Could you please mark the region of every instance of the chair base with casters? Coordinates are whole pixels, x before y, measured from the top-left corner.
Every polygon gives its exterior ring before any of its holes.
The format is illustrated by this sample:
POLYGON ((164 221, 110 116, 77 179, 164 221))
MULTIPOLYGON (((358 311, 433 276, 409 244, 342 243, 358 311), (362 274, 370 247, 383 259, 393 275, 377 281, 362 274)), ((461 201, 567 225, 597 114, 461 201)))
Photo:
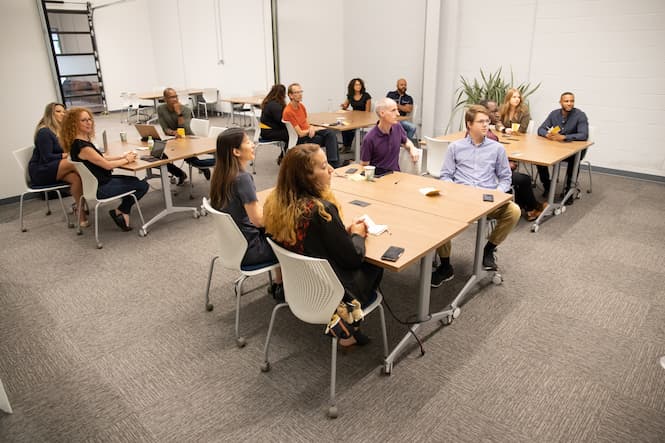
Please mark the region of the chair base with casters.
MULTIPOLYGON (((135 205, 141 221, 141 226, 146 225, 138 201, 135 196, 135 191, 128 192, 104 199, 100 199, 96 198, 96 203, 94 207, 94 217, 95 237, 97 249, 101 249, 103 246, 99 239, 99 225, 98 223, 99 207, 115 200, 119 200, 126 196, 131 195, 135 202, 135 205)), ((143 237, 147 235, 142 226, 138 231, 139 236, 143 237)), ((79 211, 83 209, 82 205, 83 201, 83 195, 78 203, 79 211)), ((82 235, 82 230, 80 226, 78 226, 77 235, 82 235)), ((79 215, 77 212, 77 218, 79 215)))
POLYGON ((267 272, 269 277, 269 284, 272 285, 272 272, 279 268, 279 263, 267 263, 249 266, 242 266, 241 262, 247 250, 247 241, 229 214, 218 211, 211 206, 208 200, 205 196, 202 200, 202 208, 215 219, 220 255, 213 257, 210 264, 205 294, 205 308, 209 312, 215 308, 210 301, 210 289, 215 263, 219 259, 225 268, 237 271, 242 274, 234 282, 234 292, 236 300, 235 311, 235 333, 237 346, 241 348, 245 346, 246 340, 240 333, 239 329, 240 319, 241 298, 243 294, 242 287, 246 279, 267 272))
MULTIPOLYGON (((275 244, 272 240, 267 240, 275 252, 282 269, 286 302, 279 304, 273 308, 264 349, 264 361, 261 366, 261 372, 270 372, 269 348, 277 311, 288 306, 292 313, 301 320, 307 323, 324 325, 328 323, 337 306, 342 300, 344 293, 344 289, 336 276, 327 260, 303 256, 287 250, 275 244)), ((336 403, 336 371, 338 339, 332 336, 331 345, 330 403, 327 412, 328 418, 337 418, 339 412, 336 403)), ((378 309, 381 319, 381 329, 383 344, 383 358, 388 357, 388 346, 384 311, 382 306, 383 296, 377 289, 375 300, 368 306, 363 309, 363 317, 378 309)))
POLYGON ((27 230, 24 225, 23 216, 23 201, 26 194, 45 192, 44 193, 47 209, 46 216, 51 215, 51 211, 48 196, 48 192, 55 191, 58 197, 65 219, 67 227, 74 228, 74 223, 70 221, 60 191, 71 187, 68 183, 61 182, 43 186, 31 185, 28 170, 28 166, 35 147, 30 146, 13 151, 14 158, 23 172, 26 187, 20 196, 19 215, 19 220, 21 232, 26 232, 27 230))

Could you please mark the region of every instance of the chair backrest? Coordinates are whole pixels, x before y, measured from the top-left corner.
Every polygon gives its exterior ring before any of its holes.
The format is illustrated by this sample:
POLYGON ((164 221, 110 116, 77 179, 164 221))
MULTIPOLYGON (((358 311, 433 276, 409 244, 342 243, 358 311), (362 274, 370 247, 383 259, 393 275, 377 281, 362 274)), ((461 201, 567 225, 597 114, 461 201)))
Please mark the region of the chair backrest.
POLYGON ((20 168, 23 173, 24 180, 27 187, 30 187, 30 180, 28 168, 28 165, 33 153, 35 147, 31 146, 12 151, 14 156, 14 157, 20 168))
POLYGON ((241 263, 247 249, 247 241, 233 219, 229 214, 213 209, 208 200, 205 196, 202 200, 202 204, 204 208, 213 218, 215 225, 215 230, 217 241, 217 253, 222 263, 225 268, 240 271, 241 269, 241 263))
POLYGON ((296 131, 295 130, 295 129, 291 123, 287 121, 283 121, 287 129, 287 131, 289 135, 289 141, 287 146, 287 150, 297 145, 298 140, 298 136, 296 131))
POLYGON ((588 141, 596 142, 595 141, 595 134, 596 130, 595 126, 589 125, 588 128, 588 141))
POLYGON ((425 137, 427 145, 427 170, 430 175, 434 177, 439 178, 444 159, 448 148, 449 142, 439 140, 426 136, 425 137))
POLYGON ((92 201, 97 200, 98 181, 91 171, 86 167, 84 163, 71 160, 71 158, 67 158, 76 168, 78 173, 81 178, 83 190, 83 195, 86 200, 92 201))
POLYGON ((408 150, 400 147, 399 160, 399 165, 401 172, 418 175, 420 175, 422 168, 422 158, 423 150, 419 148, 415 148, 418 158, 415 163, 412 161, 411 156, 408 150))
POLYGON ((526 131, 527 134, 534 134, 535 132, 535 124, 533 119, 531 119, 528 124, 526 131))
POLYGON ((203 99, 205 102, 210 104, 217 103, 218 99, 218 90, 215 88, 204 88, 202 94, 203 99))
POLYGON ((294 315, 304 322, 315 324, 327 324, 343 297, 344 289, 328 261, 323 259, 309 257, 294 253, 285 249, 268 239, 269 243, 276 255, 281 267, 284 289, 285 299, 294 315))
POLYGON ((210 126, 208 137, 216 139, 220 133, 221 133, 227 129, 226 127, 210 126))
POLYGON ((190 124, 192 131, 196 136, 207 137, 209 133, 209 129, 210 125, 209 120, 194 118, 192 118, 190 124))

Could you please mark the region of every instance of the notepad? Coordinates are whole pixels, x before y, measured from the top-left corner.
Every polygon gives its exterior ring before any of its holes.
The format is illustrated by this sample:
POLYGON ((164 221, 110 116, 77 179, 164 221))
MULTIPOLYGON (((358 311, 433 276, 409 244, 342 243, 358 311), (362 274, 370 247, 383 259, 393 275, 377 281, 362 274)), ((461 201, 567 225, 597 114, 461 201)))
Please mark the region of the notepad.
POLYGON ((365 214, 361 218, 367 226, 368 232, 373 235, 379 235, 388 230, 388 225, 378 225, 371 219, 369 215, 365 214))

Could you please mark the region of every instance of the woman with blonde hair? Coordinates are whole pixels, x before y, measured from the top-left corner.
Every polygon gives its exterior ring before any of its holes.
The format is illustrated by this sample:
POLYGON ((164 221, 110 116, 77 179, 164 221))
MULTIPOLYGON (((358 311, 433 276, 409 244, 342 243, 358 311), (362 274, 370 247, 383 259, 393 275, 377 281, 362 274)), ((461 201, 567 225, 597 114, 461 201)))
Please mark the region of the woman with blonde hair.
MULTIPOLYGON (((136 176, 122 175, 113 175, 112 171, 116 167, 134 162, 136 158, 136 153, 129 151, 121 156, 105 157, 95 146, 92 142, 94 135, 94 121, 91 112, 85 108, 72 108, 67 113, 63 121, 60 133, 60 142, 65 151, 69 153, 73 161, 82 162, 98 180, 97 198, 108 198, 134 190, 136 199, 141 199, 147 192, 150 186, 143 180, 139 180, 136 176)), ((129 225, 129 214, 134 202, 132 195, 124 196, 119 207, 109 211, 109 215, 120 229, 124 231, 133 230, 129 225)))
MULTIPOLYGON (((66 112, 63 104, 53 102, 46 106, 42 117, 36 127, 34 137, 35 146, 32 157, 28 165, 28 172, 32 184, 40 186, 52 185, 60 181, 69 183, 72 196, 75 201, 72 207, 77 213, 77 205, 82 194, 82 183, 74 165, 67 160, 68 154, 64 152, 57 137, 59 131, 66 112)), ((89 225, 85 212, 81 211, 79 218, 79 223, 83 228, 89 225)))
MULTIPOLYGON (((265 238, 263 209, 258 200, 252 174, 247 171, 249 163, 255 159, 255 145, 242 128, 230 128, 218 135, 216 143, 216 154, 217 162, 211 179, 210 196, 211 204, 215 209, 229 213, 247 241, 247 250, 241 262, 242 266, 277 263, 277 259, 265 238)), ((277 271, 275 277, 275 281, 270 289, 272 296, 278 301, 284 301, 283 288, 281 281, 281 273, 277 271)))
MULTIPOLYGON (((343 223, 340 206, 330 189, 330 185, 333 169, 327 162, 325 152, 316 144, 302 144, 289 150, 283 160, 278 176, 277 185, 264 204, 264 219, 266 231, 277 242, 287 249, 303 255, 327 259, 345 289, 343 302, 352 307, 368 306, 373 300, 382 276, 382 269, 364 261, 367 227, 362 219, 356 219, 346 228, 343 223)), ((368 338, 359 331, 358 325, 354 323, 354 328, 343 328, 350 331, 350 336, 341 336, 340 345, 345 346, 368 343, 368 338)))
POLYGON ((506 91, 504 101, 499 110, 499 120, 496 125, 497 130, 507 134, 512 134, 512 124, 519 124, 519 133, 526 133, 529 123, 531 119, 528 107, 522 100, 520 92, 515 88, 511 88, 506 91))

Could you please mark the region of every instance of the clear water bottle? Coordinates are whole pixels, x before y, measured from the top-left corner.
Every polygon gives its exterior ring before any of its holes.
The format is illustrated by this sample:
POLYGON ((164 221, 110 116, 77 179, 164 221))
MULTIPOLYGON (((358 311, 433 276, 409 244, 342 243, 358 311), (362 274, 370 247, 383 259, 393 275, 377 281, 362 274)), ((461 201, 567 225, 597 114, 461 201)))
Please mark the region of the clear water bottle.
POLYGON ((154 146, 154 141, 152 137, 153 136, 148 136, 147 144, 150 151, 152 151, 152 150, 154 146))

